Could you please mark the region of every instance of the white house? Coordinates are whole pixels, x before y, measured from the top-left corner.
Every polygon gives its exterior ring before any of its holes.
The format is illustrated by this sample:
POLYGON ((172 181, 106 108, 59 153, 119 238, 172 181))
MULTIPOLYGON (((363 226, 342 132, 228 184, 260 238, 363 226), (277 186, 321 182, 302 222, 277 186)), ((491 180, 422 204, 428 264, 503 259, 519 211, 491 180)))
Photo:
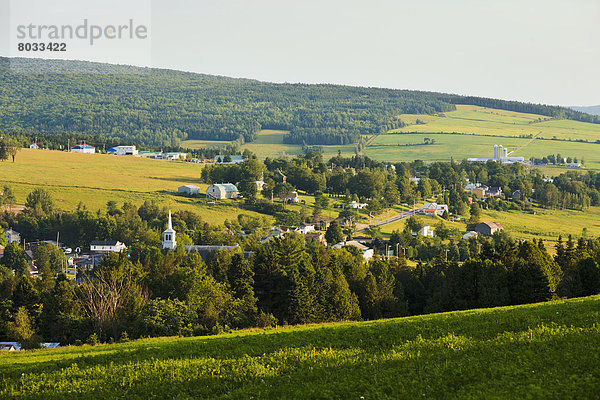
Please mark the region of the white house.
POLYGON ((39 143, 31 143, 29 147, 31 149, 40 149, 42 145, 39 143))
POLYGON ((307 233, 315 231, 315 226, 312 224, 305 224, 303 223, 299 225, 296 230, 304 235, 308 234, 307 233))
POLYGON ((81 144, 79 145, 74 146, 71 148, 71 152, 80 153, 88 153, 92 154, 95 153, 95 147, 92 146, 87 144, 81 144))
POLYGON ((448 206, 444 204, 439 204, 432 202, 434 203, 425 203, 422 208, 422 213, 426 215, 439 215, 439 216, 443 215, 444 211, 448 211, 448 206))
POLYGON ((163 233, 162 249, 168 249, 173 250, 177 247, 176 238, 176 232, 173 228, 172 225, 171 210, 169 210, 167 229, 163 233))
POLYGON ((118 146, 111 148, 107 150, 107 154, 120 155, 138 155, 139 153, 135 145, 131 145, 133 146, 118 146))
POLYGON ((207 197, 212 198, 216 200, 227 199, 235 199, 239 197, 239 191, 237 187, 230 183, 225 184, 214 184, 208 187, 206 194, 207 197))
POLYGON ((215 163, 222 164, 236 164, 243 163, 244 159, 242 155, 228 155, 230 156, 224 155, 218 155, 216 156, 215 157, 215 163), (230 161, 225 161, 226 157, 229 157, 230 161))
POLYGON ((178 188, 178 193, 189 195, 196 195, 200 193, 200 189, 198 186, 194 185, 185 185, 178 188))
MULTIPOLYGON (((422 227, 418 233, 420 235, 424 237, 434 237, 434 230, 428 225, 426 225, 422 227)), ((416 232, 414 232, 413 233, 416 237, 416 232)))
POLYGON ((118 253, 127 249, 124 243, 117 241, 92 241, 90 244, 90 253, 108 253, 113 252, 118 253))
POLYGON ((350 240, 352 241, 344 241, 336 244, 331 247, 333 248, 340 249, 344 247, 349 246, 356 247, 362 252, 364 260, 367 261, 371 259, 374 255, 374 250, 354 240, 350 240))

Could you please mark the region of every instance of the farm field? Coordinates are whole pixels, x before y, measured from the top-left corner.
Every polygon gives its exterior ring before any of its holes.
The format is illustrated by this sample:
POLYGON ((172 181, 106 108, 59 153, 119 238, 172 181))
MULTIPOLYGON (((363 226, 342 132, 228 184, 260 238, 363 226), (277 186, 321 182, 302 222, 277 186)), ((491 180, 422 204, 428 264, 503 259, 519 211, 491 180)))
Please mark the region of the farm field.
POLYGON ((149 339, 120 344, 74 347, 0 354, 0 397, 5 399, 120 398, 360 398, 368 399, 465 398, 508 399, 521 398, 594 399, 600 384, 600 358, 595 350, 600 346, 600 296, 581 298, 518 306, 463 311, 375 321, 339 323, 253 331, 244 331, 206 337, 149 339))
POLYGON ((393 131, 394 132, 457 133, 511 137, 535 136, 541 132, 541 137, 550 139, 554 137, 565 140, 587 140, 592 143, 600 139, 600 125, 569 120, 552 120, 545 116, 508 111, 468 105, 457 105, 457 110, 437 115, 417 115, 403 114, 398 117, 406 123, 413 124, 393 131), (415 124, 417 119, 421 120, 425 124, 415 124))
MULTIPOLYGON (((302 153, 302 146, 293 144, 283 144, 283 137, 290 132, 279 130, 261 130, 258 134, 254 142, 243 144, 242 150, 247 149, 257 155, 259 159, 279 157, 292 156, 302 153)), ((344 156, 350 156, 354 155, 355 149, 354 145, 342 145, 338 146, 322 146, 325 161, 334 156, 336 156, 340 150, 344 156)), ((206 141, 196 140, 188 140, 181 143, 181 147, 195 149, 205 147, 215 147, 220 144, 225 146, 231 142, 206 141)))
POLYGON ((600 236, 600 207, 591 207, 585 211, 565 210, 548 210, 540 208, 535 209, 538 214, 534 215, 519 211, 508 211, 508 212, 489 210, 482 210, 482 220, 486 221, 489 220, 501 223, 506 231, 516 238, 525 239, 541 238, 550 241, 555 241, 560 234, 564 238, 570 234, 577 237, 582 234, 583 228, 587 228, 587 237, 593 237, 600 236))
POLYGON ((523 156, 526 160, 533 156, 540 158, 549 154, 555 154, 559 153, 566 157, 584 158, 586 168, 600 168, 600 144, 543 140, 535 140, 524 148, 515 151, 528 143, 530 139, 507 137, 502 138, 476 135, 430 134, 389 134, 378 136, 362 153, 376 160, 392 162, 411 161, 418 159, 426 161, 448 161, 453 157, 458 161, 471 157, 493 157, 493 146, 497 144, 502 145, 510 151, 514 151, 513 156, 523 156), (407 144, 422 144, 425 137, 436 140, 433 145, 403 146, 407 144))
MULTIPOLYGON (((176 195, 177 187, 186 184, 194 184, 204 190, 209 186, 200 182, 200 165, 190 163, 161 161, 137 157, 117 156, 101 154, 84 154, 42 150, 24 149, 17 154, 16 163, 8 162, 0 163, 0 186, 8 185, 12 187, 17 199, 17 204, 24 204, 28 193, 38 187, 45 187, 52 195, 57 207, 66 210, 73 210, 81 202, 90 210, 105 209, 107 201, 114 200, 120 205, 126 201, 139 205, 146 200, 154 200, 162 206, 168 206, 174 210, 183 209, 197 212, 212 223, 221 223, 226 219, 235 217, 241 210, 233 206, 234 202, 211 205, 202 205, 197 199, 176 195)), ((255 215, 256 214, 244 209, 244 213, 255 215)))

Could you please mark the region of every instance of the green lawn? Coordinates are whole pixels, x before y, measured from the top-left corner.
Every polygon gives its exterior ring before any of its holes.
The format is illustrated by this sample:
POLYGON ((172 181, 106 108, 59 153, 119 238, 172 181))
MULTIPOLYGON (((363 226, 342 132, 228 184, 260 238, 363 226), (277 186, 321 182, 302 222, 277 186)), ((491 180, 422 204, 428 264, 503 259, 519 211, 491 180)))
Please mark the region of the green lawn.
POLYGON ((120 344, 76 347, 0 354, 0 397, 4 399, 127 398, 145 399, 180 398, 261 398, 436 399, 597 399, 600 383, 600 324, 600 296, 520 306, 466 311, 357 323, 339 323, 261 331, 247 331, 208 337, 150 339, 120 344))
POLYGON ((139 205, 146 200, 156 200, 160 205, 169 206, 175 210, 184 209, 197 212, 212 223, 221 223, 226 219, 231 219, 241 212, 258 215, 235 207, 236 201, 227 201, 214 205, 204 205, 198 199, 176 195, 177 187, 186 184, 195 184, 204 190, 209 186, 200 182, 201 164, 155 160, 138 157, 71 153, 56 151, 24 149, 17 154, 16 163, 4 162, 0 164, 0 186, 10 185, 15 192, 18 204, 24 204, 28 193, 37 187, 44 187, 50 191, 58 208, 72 211, 80 201, 91 210, 104 209, 107 201, 114 200, 120 204, 126 201, 139 205))

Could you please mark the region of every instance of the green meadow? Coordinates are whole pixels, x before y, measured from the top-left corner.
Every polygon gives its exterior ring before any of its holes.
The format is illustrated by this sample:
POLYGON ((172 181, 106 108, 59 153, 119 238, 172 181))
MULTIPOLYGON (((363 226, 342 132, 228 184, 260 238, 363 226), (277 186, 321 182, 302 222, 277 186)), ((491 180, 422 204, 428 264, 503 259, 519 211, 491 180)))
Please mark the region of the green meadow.
MULTIPOLYGON (((195 211, 212 223, 221 223, 226 219, 230 219, 241 212, 234 201, 206 204, 203 200, 177 195, 177 187, 187 184, 193 184, 199 186, 203 192, 209 186, 200 182, 200 175, 202 166, 198 164, 147 159, 139 157, 71 153, 56 151, 24 149, 17 154, 15 163, 6 161, 0 164, 0 186, 10 185, 16 194, 17 204, 24 204, 28 193, 37 187, 44 187, 51 193, 57 207, 64 210, 74 210, 80 201, 90 210, 104 209, 108 200, 113 200, 120 204, 124 202, 131 202, 139 206, 146 200, 154 200, 162 206, 167 206, 175 210, 186 210, 195 211)), ((255 213, 244 210, 244 213, 255 215, 255 213)))
POLYGON ((443 399, 596 399, 600 385, 600 357, 596 351, 600 346, 600 296, 527 305, 465 311, 365 322, 351 322, 238 332, 206 337, 148 339, 116 344, 18 352, 0 354, 0 397, 4 399, 125 398, 137 399, 190 398, 273 398, 443 399))

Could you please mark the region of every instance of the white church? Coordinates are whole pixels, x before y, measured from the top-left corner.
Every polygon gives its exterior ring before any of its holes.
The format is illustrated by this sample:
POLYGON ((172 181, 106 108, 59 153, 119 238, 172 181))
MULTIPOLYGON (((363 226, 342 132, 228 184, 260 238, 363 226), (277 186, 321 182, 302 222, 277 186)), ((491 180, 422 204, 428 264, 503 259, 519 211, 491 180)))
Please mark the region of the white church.
POLYGON ((169 211, 167 229, 163 233, 162 249, 166 248, 174 251, 177 245, 175 235, 176 237, 176 231, 172 227, 171 209, 169 211))

